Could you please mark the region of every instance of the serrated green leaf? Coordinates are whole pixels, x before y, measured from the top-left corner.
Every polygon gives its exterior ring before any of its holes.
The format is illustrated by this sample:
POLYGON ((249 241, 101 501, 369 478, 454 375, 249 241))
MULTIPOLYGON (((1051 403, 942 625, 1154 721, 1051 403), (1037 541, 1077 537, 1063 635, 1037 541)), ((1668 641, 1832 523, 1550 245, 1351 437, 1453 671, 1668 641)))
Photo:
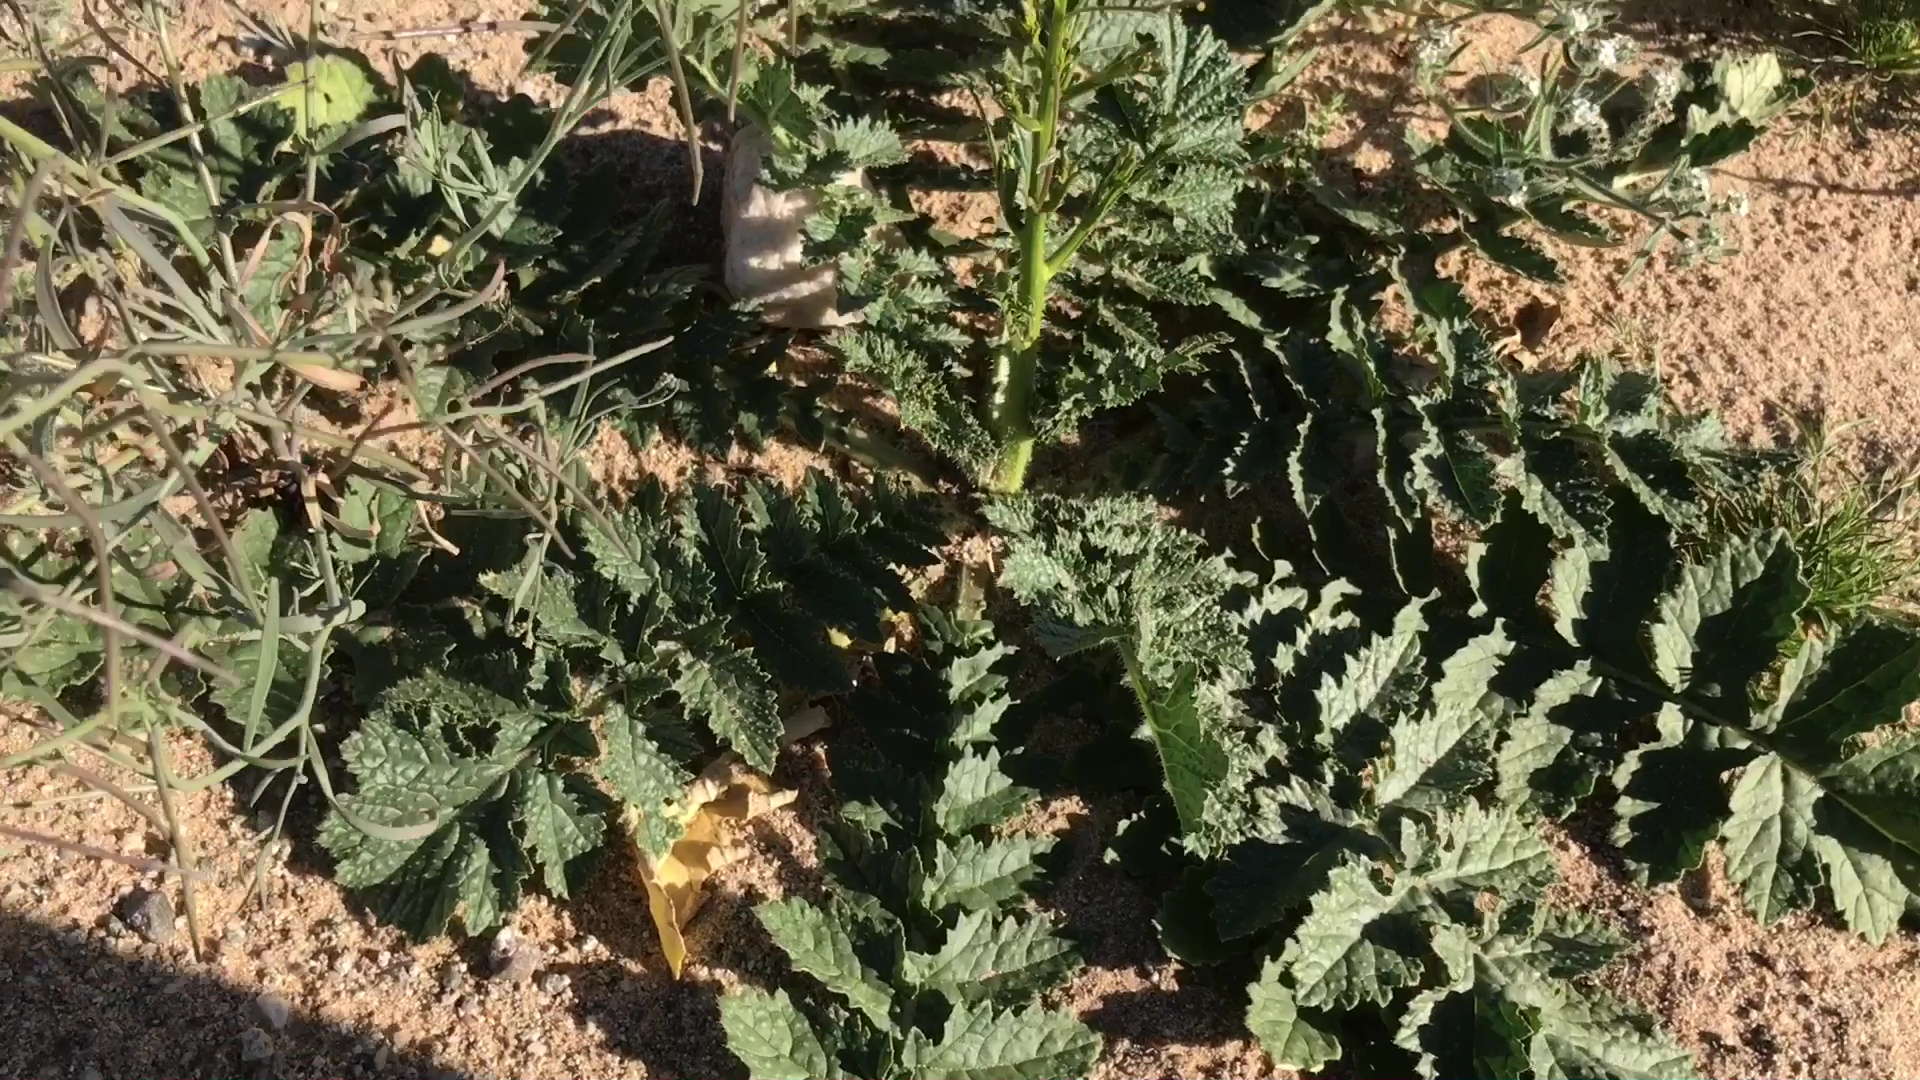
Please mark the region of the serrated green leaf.
POLYGON ((940 788, 940 795, 933 805, 936 822, 944 834, 959 835, 979 827, 1000 824, 1019 810, 1033 795, 1032 790, 1016 786, 1000 769, 1001 758, 997 749, 989 748, 984 755, 969 750, 949 766, 940 788))
POLYGON ((1686 565, 1677 584, 1659 601, 1658 615, 1649 630, 1656 671, 1671 688, 1701 695, 1718 703, 1728 716, 1744 721, 1749 716, 1748 686, 1756 676, 1774 662, 1781 644, 1798 628, 1797 616, 1809 592, 1799 573, 1799 559, 1782 535, 1772 534, 1753 541, 1731 544, 1705 563, 1686 565))
POLYGON ((660 527, 656 519, 637 508, 629 508, 607 519, 609 528, 604 528, 598 519, 582 515, 580 519, 585 546, 593 561, 594 571, 636 600, 649 600, 659 588, 660 566, 651 553, 660 527))
POLYGON ((987 909, 961 913, 936 954, 907 953, 901 975, 913 987, 936 990, 955 1002, 976 1002, 1019 994, 1030 994, 1054 985, 1068 970, 1075 956, 1072 946, 1055 935, 1051 921, 1043 915, 1020 919, 1010 915, 997 917, 987 909))
POLYGON ((1614 959, 1629 951, 1633 947, 1619 929, 1592 913, 1544 905, 1537 912, 1532 929, 1536 961, 1549 975, 1558 978, 1574 978, 1599 971, 1614 959))
POLYGON ((910 1033, 902 1054, 902 1064, 915 1080, 1050 1080, 1087 1075, 1102 1046, 1099 1036, 1070 1014, 1046 1010, 1036 1004, 1021 1011, 999 1011, 960 1004, 948 1015, 940 1041, 932 1044, 916 1030, 910 1033))
POLYGON ((1555 561, 1555 574, 1569 573, 1570 581, 1556 580, 1552 587, 1558 626, 1568 638, 1589 650, 1595 658, 1630 673, 1657 677, 1648 663, 1642 640, 1644 623, 1658 601, 1672 573, 1675 555, 1670 527, 1635 501, 1614 507, 1605 546, 1574 545, 1555 561))
POLYGON ((1517 805, 1535 799, 1535 778, 1553 767, 1572 743, 1574 731, 1552 721, 1552 713, 1575 698, 1591 696, 1601 687, 1601 680, 1592 674, 1583 663, 1557 673, 1538 689, 1528 710, 1512 719, 1497 758, 1498 796, 1506 804, 1517 805))
POLYGON ((563 900, 569 896, 565 869, 571 861, 600 847, 606 823, 599 810, 603 803, 578 777, 570 777, 529 767, 520 770, 518 818, 526 846, 542 872, 546 890, 563 900))
POLYGON ((1226 778, 1228 766, 1227 753, 1214 734, 1206 730, 1200 707, 1194 667, 1187 665, 1180 668, 1172 683, 1163 687, 1155 686, 1140 677, 1135 678, 1136 694, 1143 707, 1145 725, 1158 752, 1168 791, 1172 798, 1184 833, 1195 834, 1202 828, 1208 798, 1218 784, 1226 778))
POLYGON ((511 904, 505 889, 515 889, 521 868, 512 849, 483 835, 477 827, 458 821, 443 827, 420 842, 405 845, 372 839, 335 814, 324 820, 319 839, 336 857, 336 880, 349 888, 370 890, 371 907, 379 917, 421 940, 444 933, 456 915, 467 932, 478 934, 500 923, 511 904))
POLYGON ((1380 807, 1394 806, 1415 793, 1460 747, 1480 737, 1502 714, 1503 706, 1490 688, 1504 660, 1514 647, 1503 630, 1497 629, 1471 641, 1448 659, 1433 689, 1433 708, 1427 715, 1400 723, 1394 730, 1391 759, 1375 785, 1375 800, 1380 807))
POLYGON ((1798 678, 1784 688, 1786 700, 1775 729, 1804 754, 1821 745, 1835 746, 1854 736, 1877 729, 1898 719, 1906 706, 1920 696, 1920 633, 1876 620, 1854 628, 1816 654, 1821 660, 1809 678, 1798 678))
POLYGON ((706 647, 691 647, 675 642, 664 645, 663 652, 676 671, 673 687, 691 714, 705 719, 712 731, 739 752, 747 762, 763 772, 773 771, 782 729, 773 686, 748 652, 710 641, 706 647))
POLYGON ((738 604, 767 587, 766 558, 755 536, 748 530, 738 508, 721 488, 702 484, 696 488, 687 510, 688 528, 696 537, 705 561, 715 572, 720 595, 725 601, 738 604))
POLYGON ((1018 895, 1022 884, 1037 873, 1036 860, 1056 843, 1052 837, 1013 836, 982 841, 972 837, 940 842, 935 849, 933 863, 920 888, 925 907, 936 912, 956 905, 966 909, 990 908, 1018 895))
POLYGON ((1315 697, 1320 707, 1320 741, 1328 745, 1355 718, 1368 712, 1395 681, 1417 665, 1421 636, 1425 629, 1424 604, 1417 602, 1401 608, 1390 634, 1374 638, 1353 654, 1340 678, 1336 681, 1331 673, 1323 672, 1315 697))
POLYGON ((1467 558, 1471 581, 1478 602, 1474 611, 1526 623, 1538 618, 1540 593, 1548 580, 1555 554, 1554 533, 1523 507, 1519 494, 1508 492, 1498 521, 1483 532, 1481 539, 1470 546, 1467 558))
POLYGON ((1728 877, 1741 887, 1755 916, 1764 926, 1808 905, 1820 876, 1811 852, 1814 804, 1820 793, 1816 785, 1770 753, 1741 768, 1728 799, 1730 814, 1721 827, 1728 877))
POLYGON ((853 681, 848 672, 848 655, 831 643, 827 625, 809 614, 788 608, 772 595, 762 594, 730 609, 730 626, 750 640, 755 658, 768 673, 784 685, 818 694, 841 693, 849 689, 853 681))
POLYGON ((648 815, 656 815, 661 807, 681 799, 693 778, 691 774, 657 745, 647 730, 645 711, 631 712, 619 703, 611 703, 602 718, 602 756, 598 766, 599 775, 619 798, 648 815))
POLYGON ((891 1026, 892 995, 884 981, 861 961, 850 932, 829 913, 800 900, 791 898, 760 904, 754 911, 774 942, 786 953, 794 968, 817 979, 830 990, 842 996, 883 1030, 891 1026))
POLYGON ((1883 855, 1851 846, 1831 835, 1820 833, 1810 839, 1811 850, 1823 868, 1835 905, 1849 928, 1878 945, 1897 929, 1900 920, 1914 901, 1914 895, 1892 860, 1883 855))
POLYGON ((1723 774, 1746 763, 1751 754, 1721 746, 1718 737, 1701 725, 1689 725, 1674 706, 1666 706, 1658 716, 1660 738, 1629 753, 1614 776, 1614 785, 1620 793, 1612 839, 1646 879, 1656 883, 1675 881, 1681 873, 1698 866, 1728 810, 1723 774))
POLYGON ((719 999, 720 1019, 730 1049, 747 1067, 751 1080, 823 1080, 836 1072, 818 1037, 783 989, 770 994, 756 987, 744 987, 719 999))
POLYGON ((1574 983, 1556 977, 1541 965, 1542 953, 1528 940, 1503 935, 1473 949, 1473 971, 1481 992, 1497 995, 1505 1005, 1525 1011, 1530 1020, 1524 1054, 1536 1076, 1585 1076, 1626 1078, 1694 1076, 1690 1055, 1668 1037, 1599 996, 1585 993, 1574 983))
POLYGON ((1302 1018, 1292 992, 1281 981, 1282 967, 1278 961, 1269 960, 1263 969, 1260 979, 1250 986, 1246 1025, 1278 1067, 1315 1073, 1337 1058, 1342 1054, 1338 1041, 1302 1018))
POLYGON ((1007 677, 993 671, 994 666, 1015 653, 1014 647, 996 642, 963 655, 955 656, 944 670, 948 699, 955 704, 990 700, 1000 695, 1007 685, 1007 677))
POLYGON ((1355 830, 1323 824, 1317 834, 1282 844, 1254 840, 1230 850, 1223 866, 1206 887, 1214 902, 1215 923, 1224 939, 1239 939, 1280 921, 1290 910, 1304 903, 1325 885, 1328 876, 1360 838, 1355 830))
MULTIPOLYGON (((335 858, 335 877, 349 888, 375 890, 376 911, 422 938, 440 933, 457 912, 469 933, 494 925, 517 903, 521 879, 531 868, 510 826, 510 776, 529 765, 536 744, 554 721, 479 688, 437 676, 406 679, 383 694, 378 707, 342 744, 341 751, 357 790, 341 797, 321 828, 321 842, 335 858)), ((568 850, 578 842, 555 835, 553 854, 568 850)), ((578 789, 569 792, 569 807, 577 808, 585 795, 578 789)))
POLYGON ((1369 932, 1400 900, 1399 892, 1383 892, 1375 885, 1364 866, 1348 862, 1330 873, 1327 887, 1313 898, 1311 909, 1286 944, 1279 961, 1291 980, 1297 1002, 1305 1007, 1352 1009, 1364 1002, 1386 1005, 1396 990, 1418 979, 1420 963, 1370 939, 1369 932))
POLYGON ((1552 855, 1531 819, 1515 807, 1503 806, 1487 810, 1470 800, 1461 809, 1438 820, 1441 847, 1431 867, 1422 867, 1418 884, 1427 889, 1483 891, 1492 890, 1521 895, 1552 880, 1555 871, 1552 855))

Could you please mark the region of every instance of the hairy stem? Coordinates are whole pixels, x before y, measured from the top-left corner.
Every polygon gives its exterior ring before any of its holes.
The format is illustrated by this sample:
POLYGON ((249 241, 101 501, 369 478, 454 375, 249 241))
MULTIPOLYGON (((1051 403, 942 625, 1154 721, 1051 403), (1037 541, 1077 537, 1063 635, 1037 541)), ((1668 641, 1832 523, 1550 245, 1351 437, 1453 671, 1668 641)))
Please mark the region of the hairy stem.
POLYGON ((1021 231, 1019 325, 1010 327, 997 359, 989 422, 1003 449, 989 484, 995 492, 1010 493, 1022 490, 1035 439, 1031 400, 1050 281, 1056 270, 1047 260, 1048 220, 1052 205, 1055 150, 1068 64, 1066 50, 1069 0, 1050 0, 1045 28, 1045 71, 1033 148, 1023 186, 1026 205, 1021 231))

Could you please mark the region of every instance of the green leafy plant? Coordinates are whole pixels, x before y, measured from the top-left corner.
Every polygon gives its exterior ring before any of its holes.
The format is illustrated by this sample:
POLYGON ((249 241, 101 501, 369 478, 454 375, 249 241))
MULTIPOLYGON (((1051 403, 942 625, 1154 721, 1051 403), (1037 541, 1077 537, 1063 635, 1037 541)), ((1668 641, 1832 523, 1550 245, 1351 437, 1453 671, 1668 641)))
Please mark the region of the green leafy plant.
POLYGON ((1247 93, 1243 74, 1219 41, 1169 15, 1114 12, 1075 0, 1046 0, 996 24, 1007 36, 1003 59, 981 86, 1003 114, 987 130, 1001 230, 973 249, 967 285, 930 251, 872 249, 845 272, 864 325, 836 334, 834 346, 849 368, 872 375, 901 401, 903 422, 1000 491, 1021 489, 1036 445, 1064 440, 1092 413, 1133 401, 1205 353, 1210 339, 1196 338, 1171 348, 1164 345, 1148 304, 1203 300, 1196 259, 1224 243, 1243 158, 1240 135, 1247 93))
POLYGON ((1058 657, 1094 650, 1117 658, 1143 718, 1143 734, 1155 745, 1179 820, 1191 841, 1204 847, 1206 807, 1229 773, 1225 734, 1237 715, 1232 691, 1251 669, 1248 649, 1224 601, 1229 591, 1245 582, 1221 557, 1209 555, 1199 538, 1158 521, 1158 508, 1145 500, 1120 498, 1074 501, 1051 495, 1001 502, 990 510, 990 519, 1008 537, 1009 547, 1001 584, 1037 611, 1033 632, 1047 650, 1058 657))
POLYGON ((567 895, 566 864, 600 846, 607 813, 621 806, 638 812, 641 842, 657 856, 679 838, 668 810, 682 801, 698 764, 723 744, 760 770, 772 770, 786 711, 852 689, 853 641, 877 643, 889 635, 889 612, 910 610, 914 602, 892 567, 925 565, 937 537, 883 486, 861 506, 816 472, 797 495, 754 482, 737 504, 722 488, 701 485, 672 501, 655 485, 613 517, 581 518, 579 562, 557 558, 562 537, 526 531, 517 560, 506 537, 480 549, 470 536, 466 558, 498 568, 474 568, 479 592, 450 618, 435 616, 433 601, 450 583, 430 577, 366 622, 351 644, 357 690, 378 704, 343 749, 354 786, 322 833, 343 885, 379 889, 385 916, 423 936, 442 932, 455 913, 470 933, 491 928, 516 905, 520 877, 537 867, 552 894, 567 895), (391 657, 395 640, 409 641, 411 656, 391 657), (451 669, 470 681, 456 684, 440 673, 451 669), (592 774, 619 802, 602 796, 592 774))
POLYGON ((937 657, 878 657, 878 680, 849 701, 860 746, 835 749, 835 781, 845 805, 821 827, 830 887, 823 904, 790 897, 761 905, 756 914, 774 942, 813 989, 797 1003, 787 990, 745 988, 722 998, 721 1015, 730 1047, 755 1077, 1005 1076, 1034 1078, 1085 1074, 1100 1051, 1100 1037, 1069 1014, 1044 1007, 1037 998, 1069 977, 1078 961, 1045 915, 1019 910, 1019 901, 1053 840, 1010 833, 1003 827, 1034 798, 1004 774, 993 728, 1012 703, 994 666, 1012 651, 992 641, 990 626, 935 621, 937 657))
POLYGON ((1246 1025, 1284 1068, 1438 1076, 1669 1075, 1687 1055, 1590 979, 1628 947, 1609 926, 1555 906, 1547 823, 1596 807, 1634 874, 1669 882, 1721 843, 1730 874, 1762 921, 1818 906, 1875 941, 1893 933, 1920 888, 1914 741, 1899 721, 1920 690, 1920 635, 1883 608, 1891 550, 1872 503, 1825 501, 1804 453, 1755 454, 1666 403, 1656 377, 1600 361, 1522 372, 1444 266, 1462 248, 1544 282, 1560 276, 1542 236, 1614 244, 1613 210, 1696 255, 1719 248, 1706 170, 1742 151, 1804 88, 1768 56, 1691 61, 1630 76, 1594 8, 1531 0, 1376 4, 818 3, 592 0, 536 8, 528 62, 566 87, 558 105, 489 97, 434 57, 385 80, 360 54, 274 29, 286 79, 186 81, 158 4, 145 13, 170 85, 123 100, 38 44, 23 58, 51 124, 0 123, 13 210, 0 260, 6 399, 0 410, 0 691, 36 706, 34 744, 0 767, 101 760, 151 777, 154 805, 116 788, 173 841, 169 860, 123 859, 194 880, 177 796, 225 780, 287 812, 308 791, 336 877, 414 935, 499 927, 529 888, 567 897, 616 822, 654 860, 681 839, 689 782, 709 764, 772 771, 790 716, 832 714, 821 892, 763 903, 758 917, 792 970, 722 999, 728 1044, 754 1076, 1052 1077, 1092 1072, 1101 1040, 1057 1001, 1079 960, 1030 895, 1054 841, 1020 827, 1048 762, 1014 739, 1032 717, 1105 680, 1081 718, 1122 717, 1056 775, 1123 818, 1110 854, 1163 893, 1155 922, 1170 954, 1247 993, 1246 1025), (724 112, 768 188, 809 193, 805 256, 835 269, 841 320, 822 340, 843 371, 879 384, 877 417, 844 412, 842 370, 794 375, 796 341, 709 284, 706 252, 674 263, 673 206, 627 208, 616 176, 561 147, 612 93, 666 75, 689 134, 724 112), (1313 124, 1252 138, 1247 116, 1305 69, 1300 30, 1337 6, 1390 15, 1449 131, 1413 152, 1413 190, 1450 208, 1433 221, 1375 188, 1325 182, 1313 124), (704 455, 689 479, 604 491, 585 459, 610 429, 635 442, 668 437, 704 455), (1464 81, 1449 27, 1491 10, 1531 17, 1542 30, 1521 71, 1464 81), (980 561, 996 563, 1007 640, 1034 644, 1020 722, 1007 723, 1010 644, 934 605, 957 562, 961 604, 977 606, 980 561), (789 490, 734 454, 794 439, 830 460, 789 490), (956 193, 995 211, 980 236, 957 236, 918 210, 956 193), (1092 791, 1084 764, 1152 754, 1145 790, 1092 791), (219 762, 204 776, 176 776, 167 749, 177 731, 203 739, 219 762), (891 417, 965 474, 941 476, 892 443, 891 417))
MULTIPOLYGON (((628 533, 604 512, 580 453, 607 422, 643 439, 663 431, 720 452, 791 429, 816 443, 828 437, 807 391, 768 373, 770 349, 753 321, 704 302, 697 272, 658 259, 663 215, 609 218, 608 170, 570 170, 553 151, 583 117, 621 85, 667 64, 659 33, 602 36, 573 56, 574 89, 551 111, 523 97, 472 111, 470 82, 431 56, 389 87, 359 54, 284 34, 271 43, 289 62, 286 80, 257 90, 226 74, 192 85, 180 74, 163 11, 148 14, 172 84, 121 100, 92 82, 84 65, 32 63, 57 133, 2 126, 10 182, 23 194, 1 271, 7 405, 1 412, 7 591, 0 603, 6 693, 41 707, 51 721, 8 768, 91 755, 151 777, 161 807, 133 806, 179 841, 171 807, 176 794, 246 776, 248 795, 280 823, 307 779, 342 825, 362 824, 383 858, 468 836, 455 830, 492 812, 456 799, 440 812, 382 799, 394 786, 372 774, 367 792, 335 787, 328 761, 343 727, 316 721, 346 671, 362 708, 404 675, 479 683, 515 701, 535 742, 577 703, 540 692, 561 651, 531 638, 516 652, 504 628, 545 579, 536 557, 491 613, 480 580, 446 569, 468 515, 506 515, 540 523, 537 548, 576 560, 591 539, 612 553, 681 540, 628 533), (224 759, 203 777, 173 776, 165 746, 175 728, 203 735, 224 759), (476 621, 446 620, 451 602, 476 621)), ((790 608, 782 573, 845 575, 818 610, 866 632, 873 588, 908 606, 884 559, 916 566, 936 534, 879 530, 819 480, 799 504, 771 491, 754 496, 778 549, 771 578, 746 540, 716 608, 702 607, 711 582, 683 582, 674 631, 681 666, 665 668, 704 726, 710 714, 770 763, 775 685, 744 655, 729 603, 787 620, 794 647, 829 653, 824 626, 790 608)), ((501 854, 492 908, 476 897, 393 896, 393 910, 420 933, 440 931, 457 902, 487 926, 517 890, 516 872, 501 854)), ((378 722, 430 749, 464 718, 399 719, 378 722)), ((400 870, 360 861, 345 876, 368 886, 400 870)), ((733 508, 708 506, 713 527, 754 533, 733 508)), ((198 935, 191 852, 182 849, 187 913, 198 935)), ((542 759, 570 777, 571 756, 542 759)))
MULTIPOLYGON (((1830 629, 1781 663, 1809 595, 1797 553, 1778 531, 1732 540, 1703 560, 1682 560, 1664 530, 1639 515, 1621 514, 1604 548, 1569 547, 1543 569, 1517 570, 1507 557, 1533 547, 1520 537, 1540 526, 1516 508, 1482 550, 1475 575, 1500 587, 1482 601, 1520 627, 1552 620, 1557 639, 1544 647, 1561 658, 1540 692, 1548 697, 1551 727, 1540 733, 1567 744, 1577 775, 1612 761, 1571 747, 1577 737, 1633 725, 1611 783, 1617 792, 1615 841, 1649 880, 1666 881, 1699 864, 1708 843, 1721 838, 1729 852, 1729 872, 1763 922, 1811 905, 1824 885, 1847 926, 1877 941, 1890 932, 1914 886, 1913 838, 1896 811, 1912 741, 1897 728, 1905 706, 1920 687, 1920 638, 1908 627, 1872 619, 1830 629)), ((1540 757, 1544 768, 1568 762, 1558 752, 1540 757)))
POLYGON ((1713 258, 1729 250, 1720 219, 1745 213, 1744 195, 1714 196, 1711 167, 1748 148, 1768 122, 1805 94, 1811 83, 1788 77, 1772 53, 1679 64, 1656 60, 1639 76, 1622 73, 1639 49, 1631 39, 1602 32, 1602 17, 1572 6, 1544 23, 1540 40, 1546 48, 1529 51, 1508 73, 1483 77, 1465 98, 1450 88, 1457 51, 1451 22, 1430 22, 1416 56, 1417 77, 1449 117, 1446 139, 1430 146, 1410 131, 1416 167, 1464 216, 1461 232, 1484 256, 1529 278, 1558 284, 1562 277, 1551 255, 1512 229, 1523 224, 1581 246, 1618 244, 1623 238, 1584 209, 1589 206, 1630 213, 1647 224, 1641 260, 1667 237, 1679 237, 1682 259, 1713 258))

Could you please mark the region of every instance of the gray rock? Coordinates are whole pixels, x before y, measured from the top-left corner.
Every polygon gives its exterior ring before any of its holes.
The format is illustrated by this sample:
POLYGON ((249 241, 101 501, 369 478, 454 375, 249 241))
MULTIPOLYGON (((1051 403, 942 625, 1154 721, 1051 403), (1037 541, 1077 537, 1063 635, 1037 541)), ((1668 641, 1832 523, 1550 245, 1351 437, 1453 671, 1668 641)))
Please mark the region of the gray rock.
POLYGON ((90 1064, 79 1072, 78 1080, 105 1080, 104 1076, 100 1069, 90 1064))
POLYGON ((554 972, 543 976, 539 982, 539 987, 546 995, 556 997, 564 993, 570 987, 570 977, 562 973, 554 972))
POLYGON ((489 965, 494 979, 512 983, 526 983, 538 970, 543 960, 539 946, 525 940, 509 927, 496 934, 489 948, 489 965))
POLYGON ((271 1031, 278 1031, 285 1029, 290 1019, 290 1003, 278 993, 269 991, 261 994, 254 1001, 255 1010, 271 1031))
POLYGON ((240 1036, 242 1061, 250 1063, 267 1061, 272 1058, 274 1052, 272 1042, 267 1033, 257 1027, 248 1027, 240 1036))
POLYGON ((165 892, 157 889, 138 888, 129 893, 116 905, 115 913, 123 923, 147 941, 157 944, 169 943, 176 934, 174 909, 165 892))

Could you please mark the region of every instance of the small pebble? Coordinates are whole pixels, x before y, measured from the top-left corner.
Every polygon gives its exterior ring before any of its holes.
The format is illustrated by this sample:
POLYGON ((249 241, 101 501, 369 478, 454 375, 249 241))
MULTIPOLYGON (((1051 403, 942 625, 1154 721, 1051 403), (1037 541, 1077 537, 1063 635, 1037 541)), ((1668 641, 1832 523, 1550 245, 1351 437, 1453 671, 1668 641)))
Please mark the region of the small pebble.
POLYGON ((174 908, 164 891, 149 889, 136 889, 124 896, 116 906, 115 913, 126 926, 139 934, 147 941, 158 944, 165 944, 174 938, 176 931, 174 908))
POLYGON ((506 928, 497 933, 489 949, 489 962, 493 979, 516 983, 528 982, 538 970, 542 961, 541 950, 537 945, 524 941, 512 928, 506 928))
POLYGON ((273 1055, 273 1047, 269 1036, 258 1027, 249 1027, 240 1036, 242 1060, 246 1062, 259 1062, 269 1060, 273 1055))
POLYGON ((284 996, 268 990, 255 998, 254 1005, 256 1010, 269 1029, 279 1031, 286 1027, 290 1018, 290 1004, 284 996))
POLYGON ((442 970, 439 981, 439 985, 443 994, 450 996, 458 993, 467 982, 467 975, 465 967, 457 961, 451 962, 442 970))
POLYGON ((345 976, 351 974, 354 969, 358 956, 350 950, 340 952, 333 965, 333 970, 338 975, 345 976))
POLYGON ((543 976, 538 983, 540 988, 546 995, 556 997, 564 993, 570 986, 570 977, 562 973, 554 972, 543 976))
POLYGON ((90 1065, 81 1070, 78 1080, 105 1080, 102 1071, 94 1066, 90 1065))
POLYGON ((391 1054, 390 1048, 386 1045, 382 1044, 375 1050, 372 1064, 375 1071, 382 1071, 387 1067, 391 1054))

